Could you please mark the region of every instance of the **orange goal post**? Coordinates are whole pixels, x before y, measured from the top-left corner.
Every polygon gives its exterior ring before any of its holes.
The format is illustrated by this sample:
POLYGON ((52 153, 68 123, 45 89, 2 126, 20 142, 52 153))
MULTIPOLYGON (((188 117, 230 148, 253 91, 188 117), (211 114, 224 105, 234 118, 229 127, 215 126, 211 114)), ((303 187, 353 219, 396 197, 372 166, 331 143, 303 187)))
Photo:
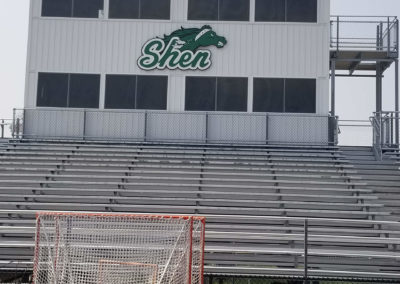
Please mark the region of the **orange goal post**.
POLYGON ((36 219, 36 237, 34 261, 33 283, 38 284, 51 283, 64 284, 93 283, 104 284, 160 284, 164 283, 179 284, 203 284, 204 258, 205 218, 192 216, 128 214, 76 213, 52 212, 39 212, 36 219))

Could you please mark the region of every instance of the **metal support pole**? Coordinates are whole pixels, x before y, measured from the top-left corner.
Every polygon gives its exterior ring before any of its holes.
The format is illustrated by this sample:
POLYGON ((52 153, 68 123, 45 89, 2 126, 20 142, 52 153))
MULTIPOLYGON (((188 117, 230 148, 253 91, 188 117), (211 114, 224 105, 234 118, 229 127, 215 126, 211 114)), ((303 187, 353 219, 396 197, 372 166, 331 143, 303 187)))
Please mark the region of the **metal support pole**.
POLYGON ((331 115, 334 116, 336 115, 335 110, 335 98, 336 72, 336 62, 335 60, 331 60, 331 115))
POLYGON ((305 219, 304 222, 304 284, 308 284, 308 219, 305 219))
POLYGON ((376 62, 376 111, 377 113, 381 113, 382 111, 382 71, 381 64, 380 62, 376 62))
POLYGON ((399 146, 400 148, 400 140, 399 142, 400 136, 400 130, 399 111, 400 107, 399 102, 399 62, 397 58, 395 61, 395 112, 396 110, 395 117, 395 142, 398 148, 399 146))
POLYGON ((388 16, 387 21, 387 41, 388 57, 390 57, 391 51, 391 42, 390 27, 390 19, 388 16))

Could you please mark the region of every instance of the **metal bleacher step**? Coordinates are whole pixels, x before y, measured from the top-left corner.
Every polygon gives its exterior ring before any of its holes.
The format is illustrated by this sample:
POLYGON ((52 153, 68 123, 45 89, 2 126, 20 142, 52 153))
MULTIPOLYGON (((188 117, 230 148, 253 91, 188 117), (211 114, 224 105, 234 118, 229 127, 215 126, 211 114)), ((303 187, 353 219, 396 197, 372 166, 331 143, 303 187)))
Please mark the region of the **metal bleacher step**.
MULTIPOLYGON (((301 264, 304 251, 304 223, 306 218, 309 224, 310 268, 318 273, 325 271, 327 275, 335 275, 336 271, 347 271, 348 275, 383 273, 390 275, 400 271, 398 253, 400 241, 400 223, 391 220, 393 214, 380 201, 380 197, 359 171, 364 169, 373 180, 382 175, 372 173, 374 164, 369 153, 365 153, 363 149, 354 149, 350 157, 347 150, 326 146, 291 146, 279 145, 267 146, 203 145, 131 143, 122 144, 76 141, 14 141, 7 144, 6 152, 0 153, 0 266, 5 269, 15 266, 31 269, 34 243, 35 215, 37 211, 97 212, 117 212, 142 214, 188 214, 206 216, 206 245, 205 264, 207 273, 236 272, 232 265, 237 265, 239 272, 250 272, 263 273, 283 269, 289 274, 301 272, 301 264), (361 156, 359 164, 352 160, 361 156)), ((388 173, 390 164, 385 162, 382 166, 390 185, 397 180, 388 173)))

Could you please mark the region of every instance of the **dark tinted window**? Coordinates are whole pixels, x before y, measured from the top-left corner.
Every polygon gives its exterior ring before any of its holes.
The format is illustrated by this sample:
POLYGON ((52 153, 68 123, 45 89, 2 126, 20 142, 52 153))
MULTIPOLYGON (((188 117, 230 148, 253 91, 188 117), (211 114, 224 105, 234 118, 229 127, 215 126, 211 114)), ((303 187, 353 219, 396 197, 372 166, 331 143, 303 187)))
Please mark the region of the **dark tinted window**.
POLYGON ((217 111, 247 111, 247 92, 248 82, 247 78, 217 78, 217 111))
POLYGON ((218 5, 219 0, 189 0, 188 15, 188 19, 191 20, 218 20, 218 5))
POLYGON ((256 0, 255 15, 255 21, 278 22, 284 22, 285 20, 285 1, 287 0, 256 0))
POLYGON ((169 19, 170 17, 170 0, 141 0, 140 5, 140 18, 145 19, 169 19))
POLYGON ((316 79, 286 79, 285 88, 285 108, 286 112, 299 113, 316 113, 316 79))
POLYGON ((107 75, 106 80, 105 106, 105 108, 112 109, 135 109, 135 100, 136 80, 136 76, 124 75, 107 75))
POLYGON ((139 0, 110 0, 109 3, 109 18, 128 19, 135 19, 139 18, 139 0))
POLYGON ((105 0, 73 0, 73 17, 88 18, 98 18, 99 16, 99 10, 103 10, 103 1, 105 0))
POLYGON ((219 20, 224 21, 248 21, 249 19, 249 0, 219 0, 219 20))
POLYGON ((292 22, 317 22, 317 0, 287 0, 287 21, 292 22))
POLYGON ((170 0, 110 0, 109 9, 109 18, 132 19, 170 19, 170 0))
POLYGON ((167 106, 167 96, 168 76, 138 76, 137 81, 136 106, 137 109, 166 110, 167 106))
POLYGON ((214 111, 216 106, 215 107, 216 85, 216 77, 187 77, 186 80, 185 110, 190 111, 214 111))
POLYGON ((100 75, 84 74, 71 74, 70 77, 69 103, 69 107, 78 108, 98 108, 99 106, 100 77, 100 75))
POLYGON ((260 78, 254 78, 254 83, 253 112, 284 112, 284 79, 280 79, 260 78))
POLYGON ((68 74, 44 73, 39 73, 37 95, 37 107, 67 107, 68 85, 68 74))
POLYGON ((42 16, 53 17, 71 17, 72 13, 72 0, 42 0, 42 16))

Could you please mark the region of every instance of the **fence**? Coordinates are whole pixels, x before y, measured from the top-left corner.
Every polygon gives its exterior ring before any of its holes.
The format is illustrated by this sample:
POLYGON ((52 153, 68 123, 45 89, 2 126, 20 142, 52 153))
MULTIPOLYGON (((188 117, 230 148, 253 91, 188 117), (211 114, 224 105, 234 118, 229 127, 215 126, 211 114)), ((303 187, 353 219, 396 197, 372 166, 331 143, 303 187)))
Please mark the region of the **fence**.
POLYGON ((370 118, 373 128, 373 146, 374 152, 377 158, 382 159, 383 152, 390 151, 398 151, 400 148, 400 130, 399 132, 400 124, 400 112, 390 111, 392 112, 382 112, 374 113, 374 116, 370 118))
POLYGON ((331 16, 331 48, 338 50, 358 50, 381 51, 386 51, 389 57, 397 57, 399 48, 398 38, 399 24, 397 17, 365 16, 331 16))
POLYGON ((14 119, 0 119, 0 139, 14 138, 18 138, 21 136, 23 127, 22 126, 22 121, 19 117, 14 119))
POLYGON ((98 110, 73 109, 24 109, 15 111, 15 117, 21 117, 23 121, 23 138, 82 139, 88 140, 166 142, 232 143, 249 143, 256 144, 279 143, 316 144, 337 144, 337 118, 326 115, 304 114, 233 113, 201 112, 134 111, 98 110))

